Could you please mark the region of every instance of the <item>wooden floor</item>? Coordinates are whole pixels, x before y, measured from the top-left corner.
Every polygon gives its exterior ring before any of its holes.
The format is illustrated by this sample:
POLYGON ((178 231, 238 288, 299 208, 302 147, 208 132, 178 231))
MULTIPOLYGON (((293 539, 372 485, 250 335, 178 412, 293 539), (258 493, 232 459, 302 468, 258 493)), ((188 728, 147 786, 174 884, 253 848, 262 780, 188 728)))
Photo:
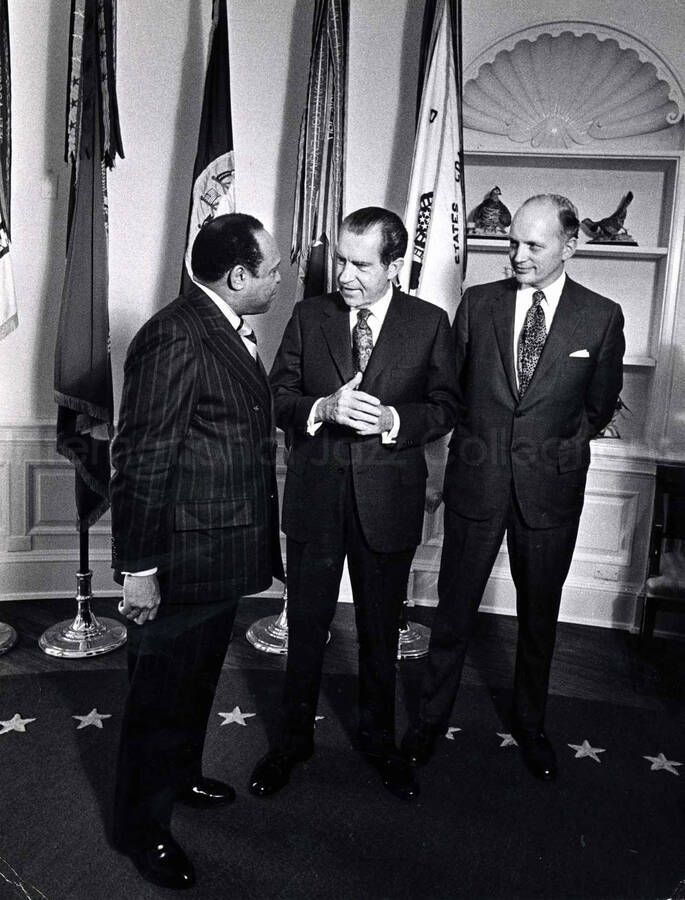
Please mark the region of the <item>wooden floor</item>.
MULTIPOLYGON (((685 713, 685 642, 655 639, 648 651, 639 652, 635 637, 626 632, 560 623, 551 684, 552 694, 616 702, 634 707, 680 709, 685 713)), ((73 618, 75 611, 74 599, 10 602, 0 604, 0 619, 13 626, 21 636, 16 646, 0 658, 0 676, 58 671, 124 668, 126 663, 125 648, 90 659, 60 659, 48 656, 39 649, 38 640, 45 629, 59 621, 73 618)), ((469 650, 464 675, 464 683, 485 685, 492 690, 508 690, 511 686, 515 652, 516 622, 513 617, 481 614, 469 650)), ((245 632, 254 619, 280 612, 280 601, 252 597, 241 602, 225 668, 284 669, 285 658, 255 650, 246 640, 245 632)), ((343 673, 356 671, 356 638, 352 604, 340 603, 331 630, 332 637, 326 653, 325 671, 343 673)), ((118 619, 116 600, 95 598, 93 605, 94 614, 118 619)), ((420 673, 422 660, 406 660, 401 663, 400 672, 403 683, 412 683, 420 673)), ((409 610, 410 620, 430 625, 434 610, 424 607, 414 607, 409 610)))

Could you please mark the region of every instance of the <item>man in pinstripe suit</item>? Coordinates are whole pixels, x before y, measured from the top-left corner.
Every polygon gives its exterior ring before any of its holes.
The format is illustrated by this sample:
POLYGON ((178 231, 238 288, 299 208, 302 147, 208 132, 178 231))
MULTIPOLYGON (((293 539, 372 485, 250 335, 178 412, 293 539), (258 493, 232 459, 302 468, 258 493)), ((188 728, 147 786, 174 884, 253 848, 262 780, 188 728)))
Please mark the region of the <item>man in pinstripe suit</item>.
POLYGON ((144 878, 167 887, 189 887, 194 881, 193 865, 168 830, 174 802, 208 808, 230 803, 236 795, 230 786, 203 776, 201 765, 206 726, 240 596, 267 588, 273 577, 283 578, 278 536, 278 506, 275 475, 275 443, 270 390, 252 332, 241 316, 264 313, 276 297, 280 280, 278 251, 272 236, 251 216, 232 214, 213 218, 198 234, 191 252, 195 286, 153 316, 136 335, 127 354, 118 432, 111 451, 114 470, 111 488, 114 567, 123 578, 122 614, 129 619, 128 644, 129 691, 124 716, 116 780, 114 835, 116 846, 131 857, 144 878))

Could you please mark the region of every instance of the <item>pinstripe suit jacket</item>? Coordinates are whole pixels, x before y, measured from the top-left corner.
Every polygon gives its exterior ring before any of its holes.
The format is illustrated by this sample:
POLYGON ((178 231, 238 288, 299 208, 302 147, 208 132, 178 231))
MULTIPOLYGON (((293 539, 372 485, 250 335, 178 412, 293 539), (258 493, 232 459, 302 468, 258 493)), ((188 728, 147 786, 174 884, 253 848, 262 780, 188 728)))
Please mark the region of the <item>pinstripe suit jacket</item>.
POLYGON ((113 476, 111 486, 114 569, 138 571, 157 566, 165 602, 204 602, 260 591, 271 585, 272 576, 283 577, 278 534, 278 505, 275 474, 275 440, 270 389, 263 367, 256 365, 239 336, 213 302, 195 286, 151 318, 131 341, 125 364, 125 377, 117 434, 112 446, 113 476))

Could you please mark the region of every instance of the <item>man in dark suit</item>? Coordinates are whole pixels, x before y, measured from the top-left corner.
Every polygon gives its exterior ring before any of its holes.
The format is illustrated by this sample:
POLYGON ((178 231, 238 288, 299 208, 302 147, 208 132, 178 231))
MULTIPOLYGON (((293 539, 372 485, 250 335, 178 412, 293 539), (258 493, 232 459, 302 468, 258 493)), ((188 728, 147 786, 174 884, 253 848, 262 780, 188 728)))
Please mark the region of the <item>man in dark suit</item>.
POLYGON ((202 756, 207 721, 230 637, 239 596, 268 588, 273 576, 283 578, 279 544, 272 401, 268 380, 257 353, 254 334, 241 316, 265 313, 276 296, 280 279, 278 250, 271 235, 251 216, 232 214, 215 218, 200 229, 191 252, 195 286, 152 317, 135 336, 127 354, 118 432, 111 451, 114 471, 111 487, 114 568, 125 574, 120 611, 129 619, 128 642, 129 691, 124 716, 116 780, 114 837, 117 847, 130 855, 144 878, 167 887, 189 887, 194 881, 193 866, 168 829, 174 801, 210 809, 233 801, 232 787, 202 775, 202 756))
POLYGON ((407 247, 407 232, 396 214, 374 206, 356 211, 344 219, 335 253, 339 292, 298 302, 285 333, 270 376, 275 402, 277 424, 285 430, 291 443, 284 494, 283 529, 287 536, 288 615, 289 639, 281 735, 275 746, 256 766, 249 789, 263 797, 284 787, 295 764, 308 758, 314 750, 313 733, 327 630, 334 615, 345 556, 348 561, 359 639, 359 747, 380 773, 384 786, 400 798, 413 799, 418 791, 414 773, 395 749, 395 674, 399 621, 413 555, 421 537, 427 471, 422 446, 451 429, 456 411, 456 384, 448 319, 438 307, 404 294, 392 286, 407 247))
POLYGON ((450 444, 444 483, 445 531, 438 587, 439 596, 420 702, 420 721, 409 729, 402 742, 403 751, 417 764, 430 760, 437 736, 445 731, 459 685, 466 649, 484 589, 506 531, 511 572, 517 595, 518 634, 512 729, 527 767, 538 777, 549 781, 557 775, 554 749, 543 731, 549 676, 562 589, 571 563, 583 503, 591 440, 610 421, 622 384, 623 318, 620 306, 572 281, 564 272, 565 262, 575 253, 579 223, 576 209, 564 196, 542 195, 527 200, 515 215, 510 231, 510 257, 515 278, 467 289, 455 320, 456 359, 463 402, 450 444))

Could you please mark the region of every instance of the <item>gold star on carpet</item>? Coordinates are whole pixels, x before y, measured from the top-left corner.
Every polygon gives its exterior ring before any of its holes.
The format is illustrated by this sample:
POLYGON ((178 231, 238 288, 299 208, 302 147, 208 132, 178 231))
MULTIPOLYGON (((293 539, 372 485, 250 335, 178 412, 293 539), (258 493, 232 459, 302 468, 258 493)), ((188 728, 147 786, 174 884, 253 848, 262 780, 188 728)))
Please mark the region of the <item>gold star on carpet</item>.
POLYGON ((80 724, 77 726, 77 730, 85 728, 91 725, 103 730, 102 720, 110 718, 111 714, 99 714, 96 708, 94 708, 85 716, 73 715, 72 718, 79 720, 80 724))
POLYGON ((0 720, 0 735, 11 731, 24 732, 26 731, 26 724, 37 720, 34 718, 21 718, 19 714, 16 712, 12 719, 5 721, 0 720))
POLYGON ((221 722, 221 726, 227 725, 233 723, 246 727, 247 724, 245 720, 247 718, 253 717, 257 714, 251 713, 243 713, 238 705, 230 712, 221 712, 217 714, 225 720, 221 722))
POLYGON ((500 747, 501 748, 512 746, 518 746, 517 742, 514 738, 510 733, 496 733, 502 740, 500 747))
POLYGON ((462 730, 460 727, 449 726, 444 736, 449 740, 455 741, 454 735, 462 730))
POLYGON ((581 745, 568 744, 569 747, 575 751, 575 758, 583 758, 588 757, 601 764, 601 761, 598 756, 599 753, 606 752, 605 749, 592 747, 586 739, 584 739, 581 745))
POLYGON ((683 765, 684 763, 668 760, 661 751, 657 757, 645 756, 643 757, 652 763, 649 771, 665 771, 677 776, 680 774, 675 767, 683 765))

